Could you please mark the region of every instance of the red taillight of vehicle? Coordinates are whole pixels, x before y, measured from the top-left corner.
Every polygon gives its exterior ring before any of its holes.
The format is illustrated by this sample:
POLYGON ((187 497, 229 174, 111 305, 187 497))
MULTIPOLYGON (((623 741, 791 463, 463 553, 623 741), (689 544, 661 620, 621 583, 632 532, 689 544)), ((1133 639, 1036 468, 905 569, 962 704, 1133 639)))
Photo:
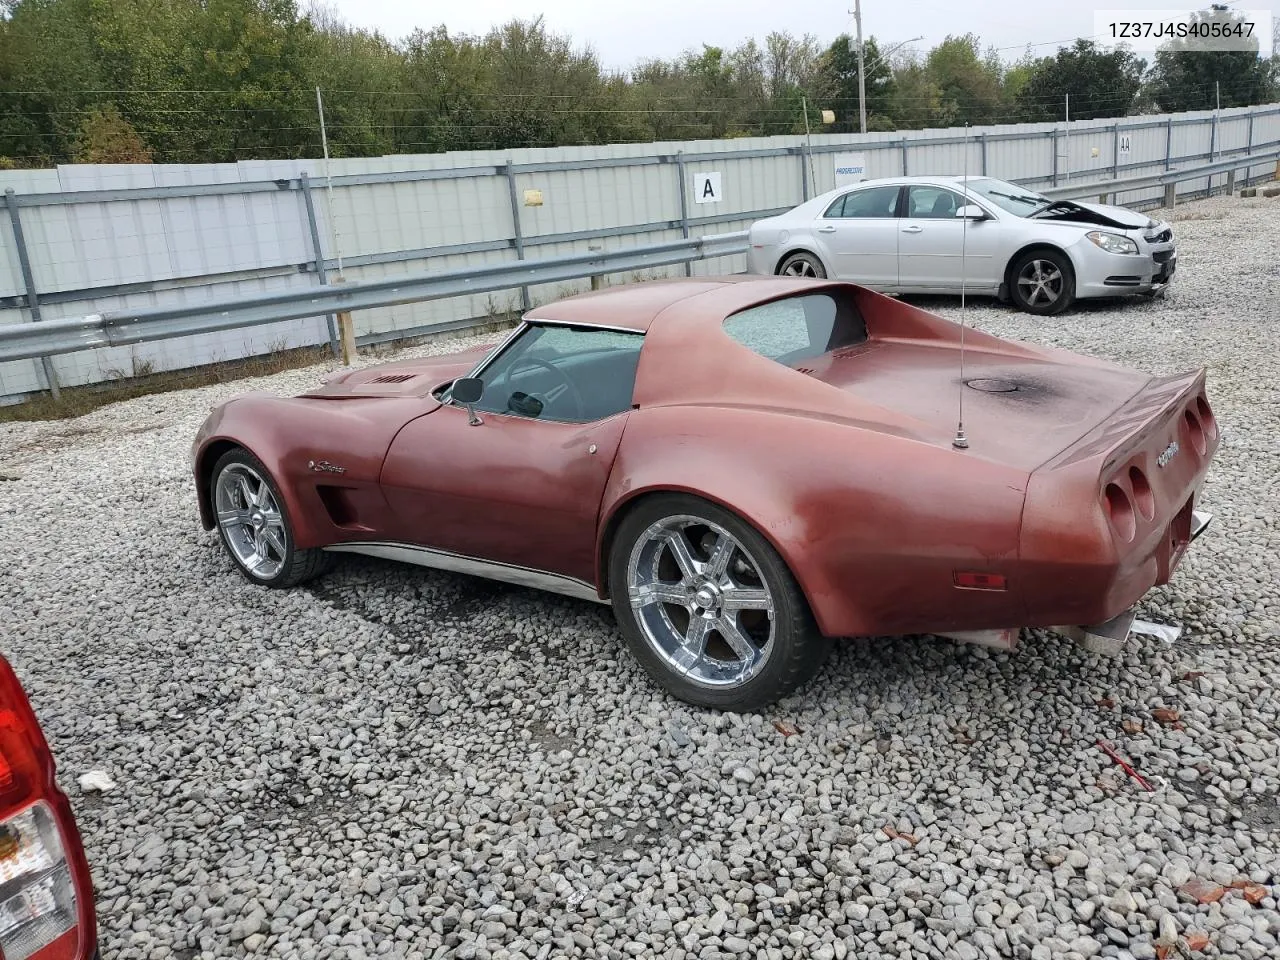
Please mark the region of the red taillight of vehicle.
POLYGON ((1123 488, 1113 482, 1106 485, 1104 495, 1110 521, 1114 530, 1124 541, 1132 541, 1136 533, 1136 520, 1133 502, 1123 488))
POLYGON ((1136 466, 1132 466, 1129 471, 1129 477, 1133 500, 1139 512, 1144 519, 1151 520, 1155 513, 1155 503, 1153 491, 1147 478, 1143 471, 1136 466))
POLYGON ((1194 413, 1189 409, 1184 412, 1184 421, 1186 429, 1186 435, 1189 442, 1198 455, 1203 455, 1207 448, 1207 443, 1204 429, 1200 421, 1194 413))
POLYGON ((5 960, 82 960, 93 953, 92 893, 80 843, 64 797, 52 786, 53 762, 27 701, 6 663, 0 659, 0 959, 5 960))

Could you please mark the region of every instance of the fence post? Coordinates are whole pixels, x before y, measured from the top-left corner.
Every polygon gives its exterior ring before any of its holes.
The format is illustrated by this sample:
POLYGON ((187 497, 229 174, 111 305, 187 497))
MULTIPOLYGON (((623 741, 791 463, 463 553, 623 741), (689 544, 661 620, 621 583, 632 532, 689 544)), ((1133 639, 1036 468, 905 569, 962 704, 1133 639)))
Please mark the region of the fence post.
MULTIPOLYGON (((1216 161, 1216 153, 1218 124, 1219 118, 1216 110, 1212 118, 1209 154, 1209 162, 1212 163, 1216 161)), ((1206 196, 1213 196, 1213 175, 1210 174, 1207 179, 1206 196)))
POLYGON ((988 135, 984 132, 979 136, 980 150, 980 167, 981 173, 984 177, 987 175, 988 159, 988 148, 987 139, 988 135))
POLYGON ((1176 182, 1170 182, 1165 185, 1164 206, 1171 209, 1176 205, 1177 190, 1176 186, 1176 182))
MULTIPOLYGON (((5 190, 5 199, 8 210, 24 288, 23 291, 33 323, 38 323, 42 320, 38 295, 25 242, 18 206, 14 190, 9 188, 5 190)), ((55 401, 60 400, 60 388, 51 357, 41 357, 41 363, 50 392, 55 401)))
POLYGON ((801 175, 802 195, 802 202, 808 200, 810 192, 809 187, 808 171, 806 163, 806 159, 802 148, 796 147, 796 152, 799 162, 801 175))
MULTIPOLYGON (((519 204, 517 196, 515 178, 511 160, 509 158, 504 165, 504 170, 507 182, 514 230, 514 242, 518 260, 525 260, 524 247, 519 204)), ((522 309, 527 312, 531 307, 531 303, 528 286, 521 286, 522 309)))
MULTIPOLYGON (((299 176, 300 187, 304 200, 304 206, 308 222, 314 265, 321 285, 328 285, 327 266, 322 251, 308 173, 304 171, 299 176)), ((327 330, 331 349, 335 358, 340 356, 341 351, 337 334, 337 327, 334 314, 328 313, 326 317, 327 330)))
POLYGON ((1052 140, 1052 146, 1051 150, 1052 154, 1052 185, 1056 187, 1059 183, 1059 164, 1058 141, 1058 131, 1056 127, 1050 133, 1052 140))
POLYGON ((1171 170, 1172 152, 1173 130, 1174 123, 1172 114, 1168 118, 1166 128, 1166 145, 1164 165, 1166 171, 1171 170))
POLYGON ((901 154, 902 176, 908 176, 908 141, 904 136, 901 141, 901 154))
MULTIPOLYGON (((1246 156, 1251 154, 1253 144, 1255 115, 1251 107, 1248 117, 1246 145, 1245 152, 1246 156)), ((1251 178, 1251 168, 1247 165, 1244 169, 1243 186, 1248 186, 1251 178)))
MULTIPOLYGON (((680 208, 680 217, 682 236, 687 240, 690 236, 690 229, 689 224, 686 169, 683 156, 683 150, 676 153, 676 165, 678 180, 678 192, 680 208)), ((685 261, 684 270, 687 277, 692 276, 691 262, 685 261)), ((598 289, 595 285, 595 278, 593 278, 593 289, 598 289)))
POLYGON ((1113 124, 1113 179, 1119 179, 1120 167, 1119 155, 1120 137, 1120 125, 1118 121, 1113 124))

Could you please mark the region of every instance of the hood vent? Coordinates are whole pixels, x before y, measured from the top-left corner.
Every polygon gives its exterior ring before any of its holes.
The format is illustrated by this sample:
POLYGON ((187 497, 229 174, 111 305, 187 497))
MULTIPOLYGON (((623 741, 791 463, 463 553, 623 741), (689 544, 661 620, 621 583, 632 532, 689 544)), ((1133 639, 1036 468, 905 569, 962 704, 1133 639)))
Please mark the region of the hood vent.
POLYGON ((389 374, 379 376, 370 380, 369 383, 383 383, 387 384, 402 383, 414 378, 417 374, 389 374))

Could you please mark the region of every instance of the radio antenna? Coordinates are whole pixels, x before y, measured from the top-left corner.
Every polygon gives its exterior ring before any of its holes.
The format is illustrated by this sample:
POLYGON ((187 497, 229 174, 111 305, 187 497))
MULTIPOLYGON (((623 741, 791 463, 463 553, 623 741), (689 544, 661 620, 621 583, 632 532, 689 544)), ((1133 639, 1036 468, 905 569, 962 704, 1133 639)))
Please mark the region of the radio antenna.
MULTIPOLYGON (((967 449, 969 445, 964 429, 963 416, 965 357, 966 306, 967 254, 967 233, 968 215, 962 218, 961 281, 961 318, 959 399, 957 431, 951 445, 958 449, 967 449)), ((962 197, 962 206, 968 206, 969 123, 966 123, 963 144, 964 153, 962 187, 964 193, 962 197)))

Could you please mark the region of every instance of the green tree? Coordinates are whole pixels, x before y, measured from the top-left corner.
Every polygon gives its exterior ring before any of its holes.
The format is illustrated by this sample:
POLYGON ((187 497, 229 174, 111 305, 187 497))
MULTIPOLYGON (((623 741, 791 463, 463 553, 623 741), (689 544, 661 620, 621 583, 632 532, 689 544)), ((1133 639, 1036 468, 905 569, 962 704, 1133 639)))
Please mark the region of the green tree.
POLYGON ((981 124, 996 122, 1000 115, 1002 66, 994 51, 983 55, 979 49, 979 39, 974 33, 961 36, 949 36, 929 53, 925 61, 926 72, 939 91, 941 101, 939 125, 952 125, 964 123, 981 124))
POLYGON ((952 122, 954 118, 944 109, 942 89, 933 78, 924 63, 913 59, 904 61, 895 71, 893 89, 890 95, 887 110, 889 116, 898 129, 919 129, 946 122, 952 122))
MULTIPOLYGON (((1264 59, 1259 56, 1260 45, 1257 37, 1239 37, 1230 41, 1230 49, 1206 49, 1206 41, 1198 38, 1173 41, 1158 50, 1149 80, 1149 96, 1159 110, 1169 112, 1210 109, 1217 105, 1219 96, 1222 107, 1241 106, 1268 102, 1276 97, 1280 70, 1276 57, 1264 59)), ((1191 15, 1190 22, 1198 24, 1232 24, 1245 22, 1242 14, 1216 8, 1191 15)))
MULTIPOLYGON (((817 66, 815 86, 823 107, 835 110, 837 120, 831 129, 835 132, 858 132, 860 127, 857 43, 849 35, 845 34, 838 37, 822 55, 817 66)), ((881 55, 877 40, 873 37, 865 39, 863 61, 866 72, 865 91, 868 128, 872 129, 873 117, 891 117, 890 103, 894 92, 894 76, 890 66, 881 55)))
POLYGON ((78 163, 152 163, 152 152, 135 129, 122 115, 113 103, 91 109, 83 122, 73 148, 73 160, 78 163))
POLYGON ((1022 121, 1039 122, 1063 119, 1066 96, 1070 96, 1071 119, 1088 119, 1126 115, 1131 110, 1146 70, 1146 62, 1124 48, 1104 52, 1089 40, 1077 40, 1072 47, 1060 49, 1055 57, 1046 57, 1036 62, 1015 97, 1018 119, 1022 121))

